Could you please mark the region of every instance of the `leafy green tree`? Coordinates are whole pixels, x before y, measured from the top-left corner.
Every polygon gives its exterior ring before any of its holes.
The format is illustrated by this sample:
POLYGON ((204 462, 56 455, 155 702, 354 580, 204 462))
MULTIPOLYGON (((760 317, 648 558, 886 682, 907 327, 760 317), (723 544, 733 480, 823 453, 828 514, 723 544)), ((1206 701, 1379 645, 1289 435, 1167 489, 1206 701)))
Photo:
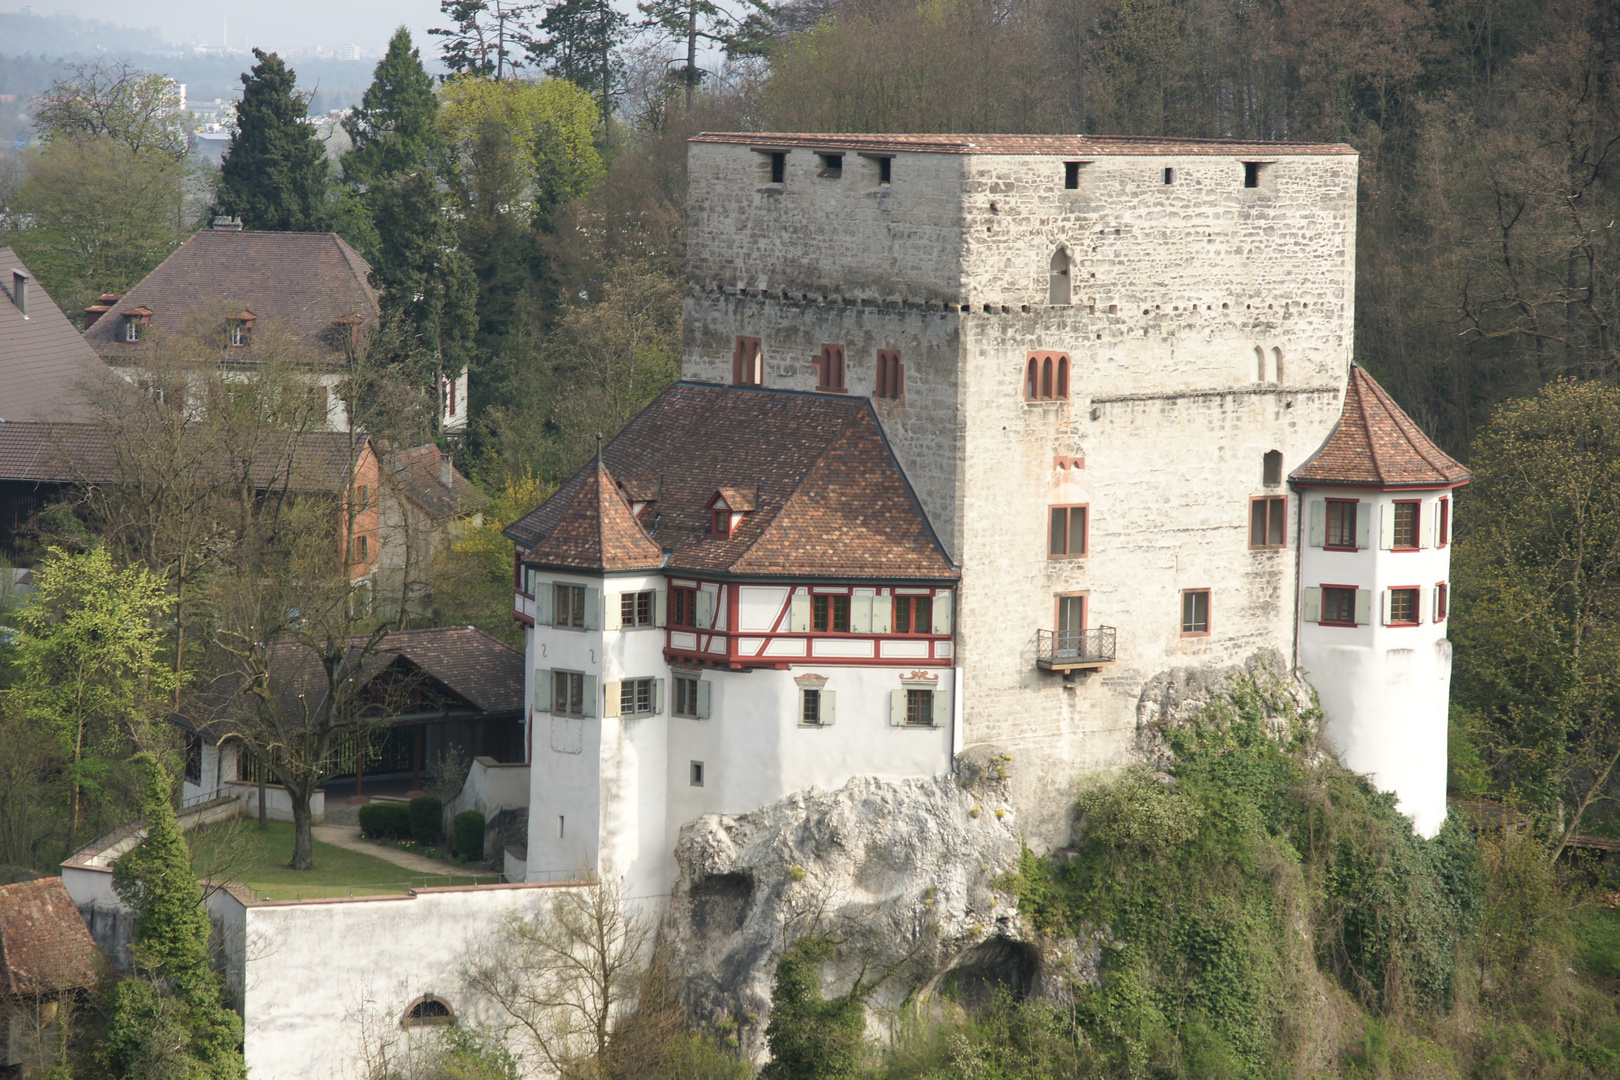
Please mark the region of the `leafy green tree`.
POLYGON ((68 65, 68 77, 58 79, 34 102, 33 129, 43 143, 107 136, 136 154, 154 152, 181 163, 187 155, 193 122, 180 108, 179 84, 166 75, 144 73, 128 60, 100 57, 68 65))
POLYGON ((169 604, 162 581, 142 567, 116 568, 105 550, 98 548, 77 556, 54 548, 35 572, 36 600, 19 612, 19 690, 34 721, 55 735, 70 783, 69 842, 76 843, 87 799, 96 797, 131 748, 155 745, 162 737, 154 728, 172 702, 177 676, 160 660, 162 637, 158 624, 169 604))
POLYGON ((210 922, 192 866, 190 851, 172 805, 172 780, 153 755, 144 753, 134 758, 144 783, 146 836, 142 843, 116 863, 114 875, 115 890, 137 913, 132 953, 136 975, 117 985, 107 1031, 108 1059, 117 1075, 130 1077, 175 1076, 195 1080, 240 1080, 247 1075, 241 1051, 242 1033, 240 1018, 225 1005, 219 978, 210 963, 209 944, 210 922))
POLYGON ((1475 477, 1458 512, 1454 567, 1455 596, 1451 632, 1457 651, 1455 694, 1483 729, 1486 752, 1500 787, 1518 792, 1561 836, 1558 851, 1578 832, 1590 811, 1613 809, 1620 750, 1620 672, 1613 659, 1620 648, 1620 389, 1604 383, 1559 381, 1532 398, 1505 404, 1480 436, 1472 462, 1475 477))
POLYGON ((641 24, 641 28, 661 30, 667 38, 685 42, 686 60, 680 76, 685 87, 685 110, 691 111, 695 91, 704 74, 696 61, 700 43, 719 47, 729 54, 749 50, 739 47, 756 37, 758 29, 771 12, 770 6, 762 0, 742 0, 736 6, 740 14, 712 0, 646 0, 637 6, 646 18, 641 24))
POLYGON ((136 151, 111 134, 58 138, 28 156, 28 177, 10 204, 31 222, 8 238, 50 295, 68 312, 82 309, 103 292, 125 292, 170 254, 191 228, 184 190, 186 165, 159 151, 136 151))
POLYGON ((342 121, 353 147, 341 159, 343 178, 349 184, 370 185, 385 177, 410 174, 426 165, 435 165, 445 143, 437 124, 438 102, 432 78, 426 72, 407 28, 402 26, 395 31, 385 55, 375 68, 373 81, 363 95, 360 105, 342 121))
POLYGON ((863 1000, 872 990, 859 979, 848 993, 829 999, 821 994, 821 967, 836 951, 835 941, 825 936, 807 935, 786 950, 778 964, 766 1037, 773 1058, 760 1073, 760 1080, 853 1080, 861 1075, 861 1053, 865 1022, 863 1000))
POLYGON ((233 133, 221 169, 216 201, 219 212, 240 216, 245 228, 278 231, 322 231, 329 227, 331 216, 327 187, 329 168, 324 146, 307 119, 307 102, 296 93, 296 75, 277 54, 253 49, 258 62, 243 78, 243 99, 237 106, 237 130, 233 133))
POLYGON ((613 97, 617 91, 617 50, 628 34, 628 16, 614 9, 609 0, 564 0, 548 7, 539 25, 543 37, 531 41, 530 52, 551 74, 574 84, 596 99, 602 123, 606 125, 611 118, 613 97))

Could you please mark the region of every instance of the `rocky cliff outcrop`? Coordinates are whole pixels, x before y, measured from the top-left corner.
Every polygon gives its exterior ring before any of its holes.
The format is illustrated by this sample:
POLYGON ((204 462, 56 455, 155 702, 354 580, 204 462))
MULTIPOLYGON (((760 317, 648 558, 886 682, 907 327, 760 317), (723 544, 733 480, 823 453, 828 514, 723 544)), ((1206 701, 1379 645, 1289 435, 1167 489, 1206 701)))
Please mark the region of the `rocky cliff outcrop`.
POLYGON ((948 985, 957 996, 972 999, 1004 986, 1021 997, 1087 974, 1085 961, 1059 945, 1039 945, 1020 924, 1014 896, 996 883, 1016 869, 1020 848, 1016 818, 1005 796, 1006 757, 962 761, 958 776, 903 780, 856 778, 835 792, 810 789, 744 815, 707 815, 684 828, 677 852, 680 872, 662 937, 691 1017, 700 1023, 736 1028, 743 1051, 761 1058, 775 968, 784 948, 806 932, 827 933, 841 944, 824 972, 827 993, 845 992, 862 971, 866 981, 886 977, 868 1004, 875 1009, 948 985))

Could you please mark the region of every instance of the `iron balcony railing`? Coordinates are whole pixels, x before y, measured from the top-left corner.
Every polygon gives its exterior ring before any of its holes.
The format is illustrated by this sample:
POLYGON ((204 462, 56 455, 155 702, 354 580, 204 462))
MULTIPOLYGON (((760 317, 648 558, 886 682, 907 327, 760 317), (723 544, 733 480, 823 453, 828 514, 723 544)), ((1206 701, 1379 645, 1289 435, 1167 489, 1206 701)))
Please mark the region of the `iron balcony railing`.
POLYGON ((1090 629, 1059 631, 1038 630, 1037 643, 1037 665, 1043 668, 1055 670, 1095 667, 1115 662, 1116 630, 1110 626, 1099 626, 1090 629))

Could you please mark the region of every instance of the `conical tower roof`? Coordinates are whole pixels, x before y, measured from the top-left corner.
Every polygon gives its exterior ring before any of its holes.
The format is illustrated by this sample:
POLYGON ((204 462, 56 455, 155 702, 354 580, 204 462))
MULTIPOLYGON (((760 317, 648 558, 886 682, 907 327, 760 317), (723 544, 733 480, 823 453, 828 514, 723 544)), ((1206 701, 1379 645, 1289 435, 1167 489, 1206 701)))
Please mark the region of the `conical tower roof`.
POLYGON ((1469 481, 1470 471, 1438 448, 1364 369, 1352 363, 1340 420, 1321 448, 1290 475, 1298 486, 1344 486, 1382 488, 1429 488, 1458 485, 1469 481))
POLYGON ((569 499, 556 525, 543 542, 526 556, 529 560, 555 566, 597 571, 655 569, 663 563, 663 551, 647 534, 626 503, 605 464, 599 458, 569 482, 574 491, 558 493, 569 499))

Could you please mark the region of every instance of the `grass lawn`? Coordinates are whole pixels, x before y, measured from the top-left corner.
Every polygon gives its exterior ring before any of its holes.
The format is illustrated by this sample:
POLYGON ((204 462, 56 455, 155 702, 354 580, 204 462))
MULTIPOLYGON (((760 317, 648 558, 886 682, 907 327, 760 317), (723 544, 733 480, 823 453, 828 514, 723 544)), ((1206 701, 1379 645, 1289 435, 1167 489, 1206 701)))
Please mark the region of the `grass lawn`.
POLYGON ((1620 910, 1600 908, 1580 913, 1575 920, 1576 954, 1582 965, 1592 974, 1609 979, 1620 979, 1620 910))
MULTIPOLYGON (((293 845, 293 825, 289 822, 269 822, 267 830, 260 833, 255 819, 216 823, 188 834, 193 854, 193 868, 201 876, 247 885, 260 899, 291 899, 332 896, 404 893, 414 882, 411 871, 376 857, 313 841, 313 870, 296 872, 289 867, 293 845)), ((425 880, 416 874, 414 884, 423 885, 425 880)), ((427 884, 447 884, 441 880, 427 884)))

